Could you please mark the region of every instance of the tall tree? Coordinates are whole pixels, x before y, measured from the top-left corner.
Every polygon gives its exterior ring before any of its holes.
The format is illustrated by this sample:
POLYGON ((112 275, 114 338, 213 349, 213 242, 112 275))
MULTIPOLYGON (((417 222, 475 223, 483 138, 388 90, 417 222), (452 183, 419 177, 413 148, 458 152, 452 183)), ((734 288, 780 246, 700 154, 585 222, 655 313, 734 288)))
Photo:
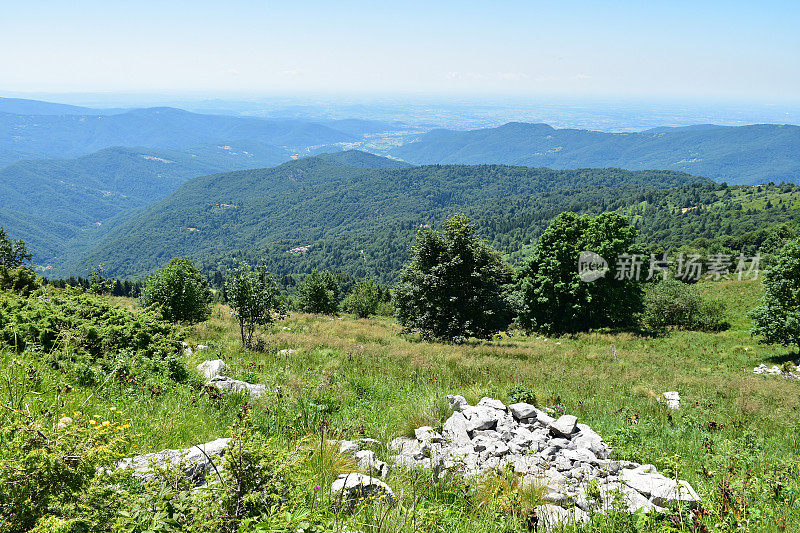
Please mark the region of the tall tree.
POLYGON ((442 231, 428 229, 418 232, 410 261, 402 271, 395 293, 398 318, 406 331, 417 331, 426 340, 436 339, 462 341, 470 337, 487 338, 506 329, 510 322, 511 315, 504 288, 511 278, 511 271, 498 254, 475 234, 475 228, 464 216, 456 215, 446 219, 442 231))
POLYGON ((795 239, 787 242, 777 255, 774 266, 765 274, 763 283, 764 287, 763 304, 751 311, 750 315, 754 320, 753 334, 762 336, 761 343, 775 343, 787 346, 796 346, 800 351, 800 239, 795 239))
POLYGON ((636 232, 624 216, 614 213, 607 213, 595 217, 565 212, 555 218, 539 239, 526 263, 517 274, 514 299, 518 309, 517 323, 525 329, 557 334, 588 330, 593 328, 631 326, 643 308, 643 291, 636 279, 616 279, 614 268, 620 258, 632 253, 636 232), (608 267, 602 276, 590 281, 580 275, 578 265, 582 252, 591 252, 606 260, 608 267))

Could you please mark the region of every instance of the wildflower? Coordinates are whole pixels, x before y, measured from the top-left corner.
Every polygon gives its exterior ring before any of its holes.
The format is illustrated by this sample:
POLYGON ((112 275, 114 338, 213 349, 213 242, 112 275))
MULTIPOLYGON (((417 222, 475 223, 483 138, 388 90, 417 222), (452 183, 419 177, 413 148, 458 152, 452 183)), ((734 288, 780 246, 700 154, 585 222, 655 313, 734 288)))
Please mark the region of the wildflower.
POLYGON ((108 421, 103 421, 102 424, 102 426, 109 426, 110 424, 110 422, 108 421))
POLYGON ((96 421, 94 420, 89 420, 89 423, 92 425, 96 424, 96 421))
POLYGON ((110 407, 109 410, 111 411, 115 411, 118 409, 115 407, 110 407))
POLYGON ((319 491, 320 489, 321 491, 321 486, 319 485, 315 485, 313 489, 315 493, 319 491))

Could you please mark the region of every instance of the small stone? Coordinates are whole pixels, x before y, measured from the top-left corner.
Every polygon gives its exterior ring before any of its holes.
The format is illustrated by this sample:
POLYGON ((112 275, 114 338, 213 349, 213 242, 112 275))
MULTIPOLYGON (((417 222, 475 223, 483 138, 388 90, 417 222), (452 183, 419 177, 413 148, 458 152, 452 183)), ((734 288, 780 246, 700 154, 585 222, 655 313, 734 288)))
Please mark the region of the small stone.
POLYGON ((454 411, 461 411, 469 405, 464 397, 459 395, 447 395, 447 398, 450 409, 454 411))
POLYGON ((485 397, 478 402, 478 406, 487 407, 497 410, 505 412, 507 407, 499 400, 494 399, 485 397))
POLYGON ((680 394, 676 391, 663 392, 663 403, 667 404, 668 408, 675 410, 680 409, 680 394))
POLYGON ((251 384, 240 380, 236 380, 225 376, 217 376, 209 380, 205 385, 208 387, 214 387, 221 391, 225 391, 237 393, 249 394, 256 397, 263 395, 266 391, 266 385, 260 384, 251 384))
POLYGON ((71 424, 72 424, 73 420, 72 418, 65 416, 60 419, 59 420, 56 426, 56 429, 59 430, 65 429, 67 427, 71 424))
POLYGON ((279 351, 277 355, 284 357, 290 356, 296 353, 296 350, 286 348, 288 349, 283 349, 279 351))

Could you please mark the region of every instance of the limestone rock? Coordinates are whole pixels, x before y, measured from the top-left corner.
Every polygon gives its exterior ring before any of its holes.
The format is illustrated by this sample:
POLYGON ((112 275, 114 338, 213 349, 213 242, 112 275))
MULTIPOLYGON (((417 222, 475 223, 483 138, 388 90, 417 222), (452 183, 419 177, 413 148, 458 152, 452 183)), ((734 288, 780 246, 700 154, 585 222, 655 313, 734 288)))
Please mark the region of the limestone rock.
POLYGON ((676 410, 680 408, 680 394, 676 391, 669 391, 662 394, 663 398, 663 402, 671 409, 676 410))
POLYGON ((518 420, 525 419, 536 418, 537 408, 529 403, 519 402, 508 406, 514 418, 518 420))
POLYGON ((226 376, 217 376, 209 380, 205 385, 208 387, 214 387, 221 391, 249 394, 256 397, 263 395, 266 391, 266 385, 260 384, 252 384, 240 380, 236 380, 226 376))
POLYGON ((577 418, 573 415, 563 415, 548 425, 554 434, 569 437, 575 432, 577 422, 577 418))
POLYGON ((371 500, 375 502, 383 503, 389 506, 393 506, 395 502, 395 497, 391 488, 380 479, 359 473, 349 473, 340 475, 333 483, 331 489, 334 502, 339 503, 347 510, 352 510, 356 507, 359 500, 371 500))
POLYGON ((199 364, 197 368, 204 376, 208 381, 218 376, 223 376, 228 372, 229 368, 220 358, 215 360, 207 360, 199 364))
POLYGON ((196 486, 205 484, 207 475, 212 472, 215 465, 219 470, 222 457, 230 444, 230 438, 221 438, 210 442, 185 449, 168 449, 153 453, 127 458, 120 460, 117 466, 122 469, 129 469, 133 470, 133 476, 143 481, 148 481, 154 477, 153 468, 181 467, 186 477, 194 481, 196 486))

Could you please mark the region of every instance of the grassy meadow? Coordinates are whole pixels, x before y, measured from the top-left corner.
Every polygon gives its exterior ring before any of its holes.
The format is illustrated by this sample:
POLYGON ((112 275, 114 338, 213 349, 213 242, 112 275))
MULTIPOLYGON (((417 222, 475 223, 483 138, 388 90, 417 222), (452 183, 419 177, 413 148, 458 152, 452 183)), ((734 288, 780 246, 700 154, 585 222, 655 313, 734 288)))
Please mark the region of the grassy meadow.
MULTIPOLYGON (((193 374, 187 382, 170 387, 151 386, 133 391, 109 382, 66 390, 59 374, 41 369, 39 394, 26 396, 32 411, 54 410, 129 424, 126 455, 193 445, 225 436, 245 405, 258 431, 288 445, 308 439, 373 437, 386 443, 423 425, 440 426, 449 414, 443 397, 462 393, 472 404, 485 395, 506 401, 515 387, 534 395, 539 406, 561 409, 593 427, 616 451, 618 458, 656 465, 661 472, 689 480, 703 499, 703 521, 710 531, 800 531, 800 403, 798 382, 752 374, 758 363, 779 364, 794 357, 786 347, 760 345, 749 334, 748 310, 760 303, 761 282, 717 282, 702 285, 707 297, 725 300, 731 329, 718 333, 675 331, 659 338, 607 331, 551 339, 512 332, 490 341, 459 345, 421 342, 416 336, 402 335, 394 318, 357 319, 346 315, 334 317, 294 313, 259 334, 260 352, 241 349, 237 324, 228 307, 216 305, 209 320, 185 329, 185 339, 195 348, 186 365, 191 370, 203 360, 221 358, 231 367, 231 377, 268 385, 268 393, 257 400, 230 394, 220 398, 203 392, 201 378, 193 374), (660 393, 674 390, 681 394, 681 409, 673 412, 657 401, 660 393), (296 351, 288 356, 277 353, 286 348, 296 351)), ((386 481, 401 496, 401 504, 388 519, 377 511, 333 520, 327 527, 373 531, 526 531, 524 518, 514 510, 525 504, 502 501, 509 489, 485 484, 468 502, 464 492, 435 483, 420 493, 420 473, 394 473, 386 481)), ((700 526, 609 517, 586 527, 585 531, 703 531, 700 526)), ((13 382, 20 355, 1 350, 3 383, 13 382)), ((343 461, 319 474, 322 487, 348 465, 343 461)), ((114 304, 135 308, 135 302, 115 297, 114 304)))

